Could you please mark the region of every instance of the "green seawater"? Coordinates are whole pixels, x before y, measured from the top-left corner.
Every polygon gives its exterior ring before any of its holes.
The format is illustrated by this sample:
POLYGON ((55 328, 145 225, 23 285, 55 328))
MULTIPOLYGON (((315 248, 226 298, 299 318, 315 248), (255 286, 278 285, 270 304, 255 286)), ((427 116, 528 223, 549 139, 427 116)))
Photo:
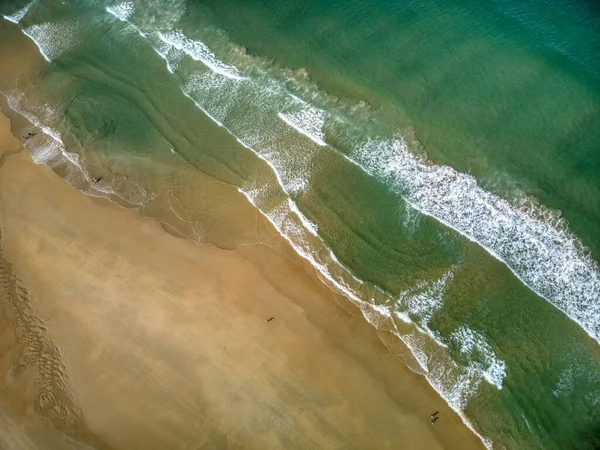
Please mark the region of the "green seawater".
POLYGON ((492 448, 589 449, 600 447, 600 275, 598 267, 600 204, 600 11, 585 1, 538 3, 391 2, 380 0, 341 2, 140 0, 125 2, 102 0, 1 2, 0 48, 10 48, 11 40, 32 39, 44 60, 39 71, 3 81, 0 87, 10 106, 41 128, 49 137, 28 143, 35 160, 51 165, 75 185, 86 185, 91 194, 109 196, 169 223, 194 240, 223 244, 218 213, 220 198, 206 186, 216 184, 245 209, 258 208, 331 285, 359 305, 370 323, 397 336, 409 350, 397 356, 426 379, 492 448), (106 174, 101 186, 88 186, 96 173, 106 174), (186 167, 190 177, 173 176, 174 167, 186 167))
POLYGON ((371 90, 376 97, 368 99, 386 108, 389 102, 396 111, 398 124, 417 127, 419 139, 431 157, 460 171, 473 173, 487 188, 500 192, 518 189, 536 197, 544 204, 562 211, 576 232, 597 255, 599 250, 600 210, 599 154, 600 128, 600 8, 592 2, 578 1, 525 2, 504 0, 491 2, 432 1, 314 1, 304 2, 267 0, 248 2, 220 1, 195 2, 200 11, 251 52, 267 56, 288 67, 305 67, 326 90, 343 85, 337 78, 348 79, 371 90))

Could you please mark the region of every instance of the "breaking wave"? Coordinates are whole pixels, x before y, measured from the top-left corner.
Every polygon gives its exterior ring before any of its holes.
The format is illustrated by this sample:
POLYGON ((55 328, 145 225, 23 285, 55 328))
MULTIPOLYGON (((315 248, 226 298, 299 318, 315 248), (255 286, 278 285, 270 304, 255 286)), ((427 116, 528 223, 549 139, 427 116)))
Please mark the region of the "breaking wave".
POLYGON ((559 218, 557 213, 539 206, 533 200, 525 198, 520 204, 515 204, 484 190, 472 176, 460 173, 448 166, 435 165, 411 152, 404 138, 400 137, 390 141, 368 140, 351 152, 350 158, 370 173, 385 180, 415 208, 447 225, 483 247, 492 255, 503 262, 531 289, 567 314, 572 319, 584 328, 591 337, 600 342, 600 269, 597 263, 585 249, 580 240, 570 232, 565 222, 559 218))

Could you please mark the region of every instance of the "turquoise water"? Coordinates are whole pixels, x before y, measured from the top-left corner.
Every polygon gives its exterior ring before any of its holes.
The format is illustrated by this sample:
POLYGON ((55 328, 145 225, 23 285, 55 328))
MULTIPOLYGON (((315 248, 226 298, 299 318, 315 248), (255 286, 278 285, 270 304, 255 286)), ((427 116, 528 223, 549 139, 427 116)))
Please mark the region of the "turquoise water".
POLYGON ((505 2, 486 3, 353 1, 345 2, 130 1, 3 2, 3 37, 24 33, 35 42, 44 61, 41 70, 0 87, 12 108, 43 129, 48 137, 28 144, 35 160, 54 166, 74 185, 86 185, 89 194, 111 196, 175 226, 194 240, 223 244, 210 215, 220 199, 258 208, 303 257, 310 261, 328 284, 357 304, 372 324, 397 336, 411 352, 395 350, 407 365, 424 376, 490 448, 597 448, 600 428, 600 282, 598 227, 600 216, 600 52, 600 14, 590 2, 529 3, 505 2), (231 189, 231 197, 211 200, 187 179, 174 179, 170 167, 183 166, 231 189), (100 186, 87 184, 100 169, 106 176, 100 186))

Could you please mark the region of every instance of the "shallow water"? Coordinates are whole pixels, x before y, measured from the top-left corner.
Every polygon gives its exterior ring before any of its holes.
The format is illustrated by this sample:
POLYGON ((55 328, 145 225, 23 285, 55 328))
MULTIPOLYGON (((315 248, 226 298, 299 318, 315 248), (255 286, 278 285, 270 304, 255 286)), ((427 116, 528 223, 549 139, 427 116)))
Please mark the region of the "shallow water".
POLYGON ((497 448, 593 448, 598 433, 600 392, 600 270, 596 260, 599 211, 598 155, 599 69, 596 11, 582 3, 557 3, 553 9, 496 3, 492 9, 480 3, 467 8, 447 1, 433 4, 362 1, 342 4, 253 2, 250 7, 237 2, 139 1, 89 1, 3 3, 3 37, 24 33, 35 41, 45 61, 41 70, 0 86, 10 105, 48 135, 26 141, 36 161, 51 165, 72 184, 92 195, 105 195, 159 219, 198 242, 235 247, 219 224, 219 199, 260 210, 301 255, 312 263, 327 284, 358 304, 371 324, 396 334, 413 353, 403 361, 425 377, 487 445, 497 448), (101 172, 103 181, 91 182, 101 172))

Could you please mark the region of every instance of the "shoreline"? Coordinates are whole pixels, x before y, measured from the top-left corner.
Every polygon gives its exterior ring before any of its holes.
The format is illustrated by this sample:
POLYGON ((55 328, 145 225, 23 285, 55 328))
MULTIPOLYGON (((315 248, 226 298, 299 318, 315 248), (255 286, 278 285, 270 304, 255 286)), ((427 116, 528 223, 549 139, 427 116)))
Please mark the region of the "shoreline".
MULTIPOLYGON (((346 443, 356 443, 378 430, 367 442, 399 442, 407 439, 418 448, 451 448, 459 443, 464 448, 481 448, 480 442, 426 382, 403 365, 381 342, 375 329, 355 311, 354 316, 340 306, 334 294, 295 262, 263 245, 245 245, 233 251, 198 245, 189 240, 178 239, 165 232, 156 220, 144 218, 107 200, 85 196, 70 187, 47 167, 35 165, 26 151, 6 157, 0 173, 0 184, 4 193, 1 203, 5 257, 13 263, 15 273, 32 294, 31 308, 44 319, 49 337, 66 357, 64 361, 69 373, 74 405, 82 410, 83 424, 111 448, 122 448, 140 441, 127 435, 114 436, 113 426, 106 427, 117 415, 148 431, 133 419, 135 401, 114 412, 92 391, 109 389, 95 372, 102 364, 86 355, 102 352, 114 358, 119 346, 110 335, 116 325, 121 338, 131 337, 131 326, 138 341, 128 355, 152 372, 168 373, 172 381, 179 378, 159 355, 173 357, 173 348, 183 349, 189 341, 178 334, 176 344, 159 351, 142 351, 150 342, 156 347, 175 328, 178 293, 195 287, 197 262, 212 274, 201 282, 214 285, 216 291, 228 290, 217 281, 225 276, 234 286, 240 273, 252 273, 243 288, 229 293, 228 307, 237 311, 221 312, 219 301, 223 297, 214 295, 212 303, 204 303, 214 314, 199 314, 188 296, 183 297, 197 325, 211 329, 204 337, 221 336, 221 345, 206 345, 201 353, 193 347, 175 352, 208 360, 216 367, 207 371, 214 384, 216 373, 240 387, 240 378, 249 384, 236 395, 258 388, 272 403, 294 411, 306 423, 301 434, 309 431, 326 446, 343 437, 343 433, 334 440, 327 430, 316 433, 314 420, 323 413, 319 408, 308 415, 298 403, 281 401, 276 386, 264 382, 274 378, 287 384, 296 382, 303 394, 313 391, 309 404, 330 403, 339 406, 330 430, 341 427, 349 434, 363 427, 360 436, 355 435, 346 443), (155 276, 175 267, 189 274, 183 282, 173 275, 158 288, 164 292, 159 294, 138 283, 119 281, 120 290, 110 285, 110 280, 90 273, 92 267, 122 279, 131 273, 145 278, 137 263, 155 265, 152 272, 155 276), (72 285, 81 283, 91 291, 110 292, 108 305, 101 307, 87 298, 67 307, 61 299, 65 295, 73 299, 72 285), (238 354, 232 359, 221 346, 231 349, 230 332, 215 328, 214 315, 231 323, 227 329, 242 329, 234 345, 238 354), (264 299, 277 314, 257 310, 264 306, 243 304, 242 297, 256 289, 258 283, 264 299), (111 309, 128 311, 129 320, 107 314, 97 326, 90 326, 87 315, 98 308, 106 313, 111 309), (103 351, 92 343, 73 345, 73 326, 92 341, 105 342, 103 351), (258 352, 257 339, 269 343, 269 351, 239 362, 245 352, 258 352), (284 356, 295 370, 275 370, 264 367, 284 356), (444 421, 432 428, 428 421, 429 409, 442 411, 444 421), (141 301, 143 295, 151 297, 141 302, 148 308, 140 319, 131 298, 141 301), (133 248, 114 235, 114 224, 134 242, 133 248), (319 355, 326 347, 335 361, 333 376, 324 367, 332 368, 328 358, 319 355), (111 271, 109 261, 129 259, 118 271, 111 271), (172 258, 170 267, 164 267, 148 256, 148 252, 157 259, 172 258), (80 266, 81 253, 97 261, 80 266), (401 432, 391 425, 392 418, 405 424, 401 432), (277 317, 268 329, 264 320, 269 314, 277 317), (150 330, 162 336, 159 341, 147 338, 150 330), (83 217, 90 214, 100 223, 91 224, 83 217), (252 317, 253 325, 244 324, 240 316, 252 317), (79 235, 74 239, 61 235, 68 230, 79 235), (369 388, 373 382, 391 391, 369 388), (237 277, 223 268, 237 267, 237 277), (367 425, 372 419, 366 416, 378 417, 377 424, 367 425), (294 348, 301 357, 287 355, 294 348), (215 260, 220 262, 220 270, 212 268, 215 260), (49 211, 49 204, 56 204, 58 210, 49 211), (301 293, 314 297, 306 301, 301 293), (60 248, 69 248, 66 256, 60 248), (9 231, 18 226, 20 232, 9 231), (274 328, 276 336, 268 336, 274 328)), ((176 428, 186 421, 185 397, 198 394, 196 384, 183 383, 187 391, 173 407, 181 416, 169 423, 176 428)), ((239 439, 243 433, 231 424, 231 416, 247 420, 250 415, 221 411, 220 415, 239 439)), ((216 398, 202 403, 211 407, 228 403, 226 390, 221 387, 212 391, 216 398)), ((103 369, 105 378, 116 371, 131 375, 132 366, 114 362, 103 369)), ((268 448, 278 448, 285 433, 260 442, 268 448)), ((239 445, 253 447, 248 432, 239 445)), ((255 409, 260 402, 255 398, 244 403, 255 409)), ((167 384, 177 394, 179 383, 167 384)), ((151 385, 144 388, 156 394, 151 385)))

